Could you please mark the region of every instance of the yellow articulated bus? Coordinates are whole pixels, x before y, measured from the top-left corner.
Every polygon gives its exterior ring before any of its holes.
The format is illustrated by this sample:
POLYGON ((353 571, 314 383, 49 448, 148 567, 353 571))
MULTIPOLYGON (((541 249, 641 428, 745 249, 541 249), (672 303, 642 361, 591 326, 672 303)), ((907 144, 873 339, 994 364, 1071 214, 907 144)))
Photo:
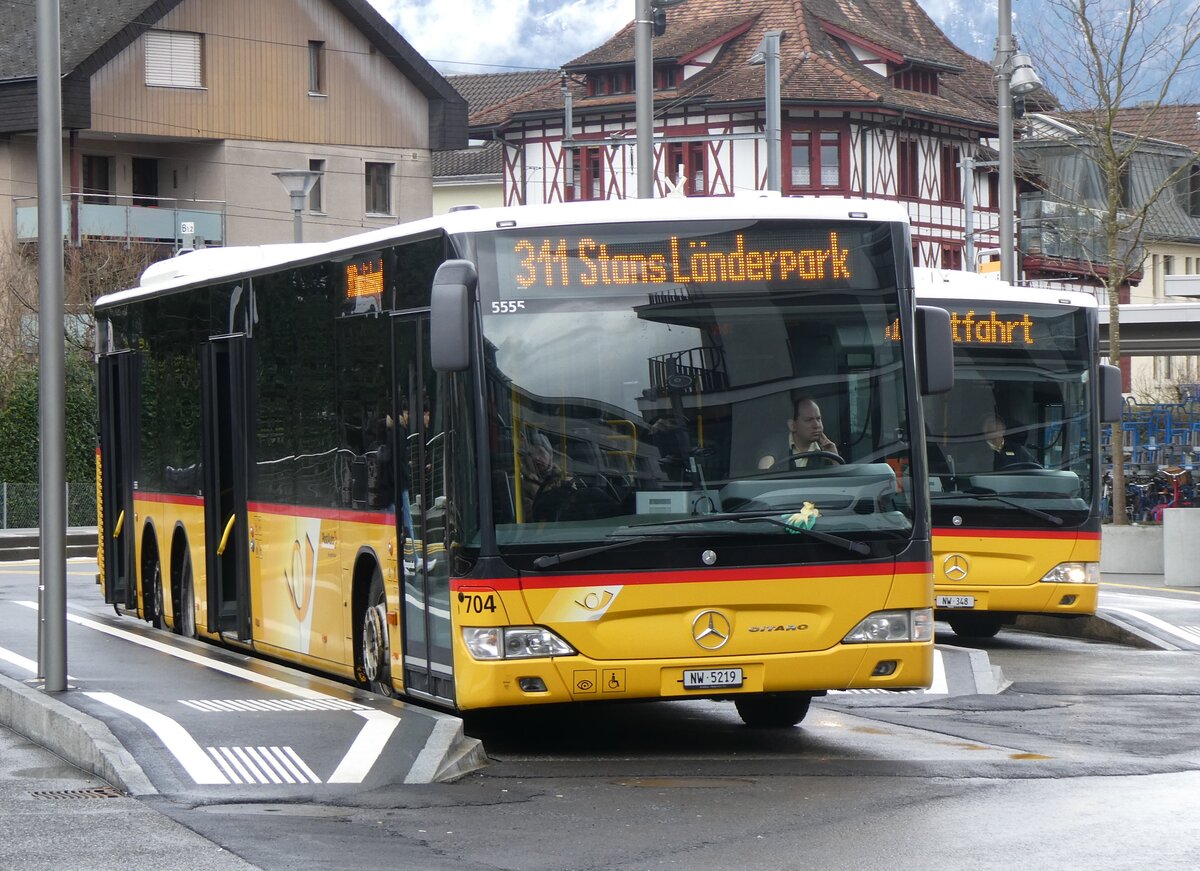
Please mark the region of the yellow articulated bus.
POLYGON ((1096 300, 1089 293, 1014 287, 995 278, 960 271, 916 269, 917 301, 949 311, 956 358, 954 390, 924 399, 934 528, 935 615, 961 637, 991 637, 1022 614, 1091 615, 1096 610, 1100 553, 1099 430, 1101 422, 1120 419, 1120 371, 1098 361, 1096 300))
POLYGON ((98 300, 104 594, 119 610, 181 633, 354 680, 364 687, 458 710, 575 701, 725 697, 751 725, 789 726, 803 719, 812 697, 831 689, 923 687, 932 678, 932 577, 928 491, 904 485, 889 461, 922 436, 920 394, 949 389, 953 362, 947 314, 914 306, 908 220, 894 203, 737 197, 465 211, 326 243, 192 252, 150 268, 137 287, 98 300), (884 336, 894 321, 923 344, 884 336))

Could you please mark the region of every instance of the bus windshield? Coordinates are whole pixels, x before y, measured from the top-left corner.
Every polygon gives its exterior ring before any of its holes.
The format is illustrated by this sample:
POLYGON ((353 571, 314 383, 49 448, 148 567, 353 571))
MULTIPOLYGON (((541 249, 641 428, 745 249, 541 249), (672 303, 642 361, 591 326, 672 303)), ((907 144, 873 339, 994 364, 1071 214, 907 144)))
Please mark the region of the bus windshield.
POLYGON ((924 398, 931 488, 937 526, 941 514, 971 510, 973 524, 1034 527, 1075 526, 1087 520, 1093 485, 1093 415, 1088 363, 1091 352, 1086 311, 1072 307, 1028 304, 937 301, 950 312, 955 344, 955 386, 952 392, 924 398))
POLYGON ((513 554, 645 535, 753 537, 765 544, 745 557, 750 560, 784 560, 770 545, 799 544, 805 531, 821 533, 830 558, 854 558, 868 549, 837 549, 836 543, 873 542, 872 554, 895 553, 912 536, 914 516, 897 475, 909 436, 901 343, 884 338, 900 316, 892 224, 758 221, 567 227, 484 237, 479 252, 493 511, 498 546, 513 554))

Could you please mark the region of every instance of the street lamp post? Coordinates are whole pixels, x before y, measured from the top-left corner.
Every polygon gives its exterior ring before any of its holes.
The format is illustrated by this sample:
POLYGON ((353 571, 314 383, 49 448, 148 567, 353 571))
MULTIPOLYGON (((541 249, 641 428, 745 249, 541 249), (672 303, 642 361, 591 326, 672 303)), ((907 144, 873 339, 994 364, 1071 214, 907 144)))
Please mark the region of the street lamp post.
POLYGON ((653 162, 654 158, 653 133, 653 62, 652 41, 655 24, 655 13, 679 4, 684 0, 635 0, 635 86, 636 96, 635 107, 637 198, 653 198, 653 162))
POLYGON ((758 48, 748 62, 752 65, 765 65, 765 134, 767 149, 767 190, 777 192, 782 190, 781 156, 782 148, 781 125, 780 44, 785 32, 781 30, 766 31, 758 48))
POLYGON ((1028 55, 1016 54, 1012 31, 1011 0, 998 0, 998 30, 994 66, 997 72, 998 88, 999 162, 999 228, 1001 280, 1012 283, 1015 276, 1016 247, 1014 237, 1014 218, 1015 190, 1013 164, 1013 111, 1012 96, 1031 93, 1041 87, 1041 83, 1029 62, 1028 55))
POLYGON ((306 199, 319 178, 324 174, 320 171, 306 170, 284 170, 271 173, 283 184, 289 195, 291 207, 294 213, 293 228, 294 242, 299 243, 303 241, 303 228, 302 213, 306 203, 306 199))

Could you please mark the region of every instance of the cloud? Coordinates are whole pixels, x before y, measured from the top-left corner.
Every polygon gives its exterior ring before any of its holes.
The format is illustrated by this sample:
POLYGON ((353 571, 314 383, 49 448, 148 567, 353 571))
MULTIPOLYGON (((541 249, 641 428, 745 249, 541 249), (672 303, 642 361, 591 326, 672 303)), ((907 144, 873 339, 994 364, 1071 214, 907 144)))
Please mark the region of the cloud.
POLYGON ((435 67, 444 73, 493 72, 524 68, 556 68, 602 43, 633 18, 634 0, 370 0, 373 6, 435 67))

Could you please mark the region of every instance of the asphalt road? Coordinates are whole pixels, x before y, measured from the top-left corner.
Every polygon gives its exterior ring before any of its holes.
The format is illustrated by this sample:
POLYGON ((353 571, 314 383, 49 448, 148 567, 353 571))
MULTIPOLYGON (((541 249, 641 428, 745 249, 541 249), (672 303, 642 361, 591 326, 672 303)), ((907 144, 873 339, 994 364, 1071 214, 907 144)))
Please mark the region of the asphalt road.
MULTIPOLYGON (((792 869, 889 868, 1192 869, 1200 865, 1200 657, 1186 642, 1197 620, 1200 590, 1167 590, 1136 577, 1103 586, 1100 609, 1115 608, 1159 649, 1009 630, 986 642, 961 642, 942 624, 938 643, 983 650, 1008 687, 995 694, 931 697, 847 693, 820 700, 800 728, 778 732, 746 729, 728 703, 700 701, 494 713, 467 719, 465 733, 484 741, 489 764, 452 783, 412 784, 391 776, 336 790, 166 790, 137 799, 64 798, 47 817, 46 784, 85 790, 99 783, 0 730, 0 821, 17 820, 22 837, 0 839, 0 868, 112 867, 108 857, 125 855, 133 867, 183 867, 489 869, 792 869), (178 844, 177 860, 162 851, 178 844)), ((75 580, 69 601, 73 614, 107 621, 95 591, 75 580)), ((11 605, 16 592, 0 572, 0 606, 11 605)), ((72 658, 68 670, 85 672, 91 664, 72 658)), ((370 699, 350 693, 346 699, 375 708, 370 699)), ((135 620, 117 624, 140 633, 135 620)))

